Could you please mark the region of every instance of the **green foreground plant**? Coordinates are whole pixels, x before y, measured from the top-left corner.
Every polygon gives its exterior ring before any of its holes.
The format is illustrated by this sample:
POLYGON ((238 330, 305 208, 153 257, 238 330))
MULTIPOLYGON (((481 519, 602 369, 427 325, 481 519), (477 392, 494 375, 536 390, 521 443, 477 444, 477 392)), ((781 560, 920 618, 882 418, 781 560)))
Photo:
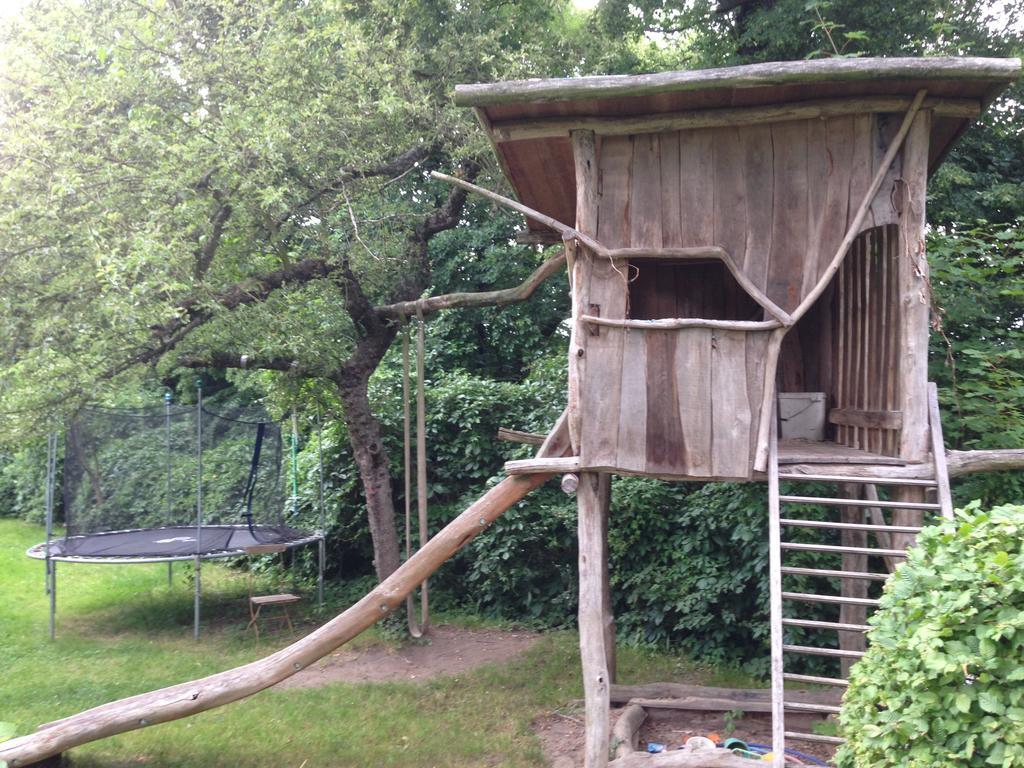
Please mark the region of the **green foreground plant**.
POLYGON ((932 768, 936 766, 1024 766, 1024 506, 1006 505, 984 512, 976 502, 958 513, 955 520, 927 530, 885 589, 878 612, 873 616, 868 654, 853 668, 840 719, 847 742, 837 754, 839 768, 932 768))

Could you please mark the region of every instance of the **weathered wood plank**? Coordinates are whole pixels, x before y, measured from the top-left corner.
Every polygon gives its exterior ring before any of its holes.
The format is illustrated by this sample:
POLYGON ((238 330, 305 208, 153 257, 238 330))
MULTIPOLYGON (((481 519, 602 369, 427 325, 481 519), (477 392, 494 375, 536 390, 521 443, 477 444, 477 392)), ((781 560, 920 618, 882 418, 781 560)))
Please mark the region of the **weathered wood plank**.
MULTIPOLYGON (((599 330, 596 334, 589 327, 584 330, 586 341, 585 357, 588 377, 581 394, 582 428, 580 455, 583 466, 615 466, 620 402, 622 340, 623 334, 619 331, 599 330)), ((633 152, 632 142, 627 138, 602 140, 599 162, 601 191, 598 203, 598 240, 610 247, 630 247, 629 210, 633 152)), ((624 262, 591 257, 587 304, 581 307, 582 315, 599 315, 603 318, 624 319, 626 315, 627 289, 624 262)))
MULTIPOLYGON (((827 99, 789 104, 642 114, 624 117, 598 116, 549 117, 499 120, 491 123, 489 133, 494 143, 551 139, 567 136, 572 130, 589 130, 601 136, 638 135, 726 127, 761 126, 774 123, 799 120, 815 122, 837 116, 871 113, 903 113, 910 106, 911 97, 882 97, 827 99)), ((981 105, 976 99, 927 99, 925 106, 941 116, 973 119, 981 114, 981 105)))
POLYGON ((772 230, 772 249, 766 294, 787 312, 791 312, 801 303, 804 259, 807 251, 808 184, 807 173, 807 124, 802 122, 776 124, 771 127, 774 148, 772 230))
POLYGON ((683 472, 697 477, 712 476, 714 472, 711 455, 712 439, 712 397, 711 374, 712 335, 711 329, 691 329, 678 333, 674 368, 675 388, 678 401, 677 409, 682 425, 682 436, 680 448, 683 472))
MULTIPOLYGON (((873 226, 882 226, 897 221, 897 210, 894 204, 894 197, 896 185, 902 174, 902 156, 898 154, 888 168, 877 193, 871 203, 870 220, 873 226)), ((876 114, 873 136, 873 149, 872 172, 877 171, 882 165, 886 151, 897 135, 900 123, 899 115, 876 114)))
POLYGON ((766 125, 746 128, 740 131, 744 168, 743 176, 746 187, 746 196, 752 203, 747 210, 747 233, 744 252, 732 254, 736 263, 748 279, 761 291, 766 293, 770 259, 772 252, 773 201, 774 191, 774 151, 771 127, 766 125))
POLYGON ((684 440, 677 387, 676 368, 677 348, 681 333, 676 331, 646 331, 646 384, 647 388, 646 459, 646 471, 663 474, 685 474, 684 440))
POLYGON ((678 132, 660 134, 661 213, 662 243, 664 248, 675 248, 693 245, 683 241, 680 160, 680 136, 678 132))
MULTIPOLYGON (((744 254, 746 249, 747 213, 747 189, 744 177, 744 157, 739 128, 724 128, 714 133, 713 153, 714 161, 713 177, 714 244, 721 246, 729 253, 735 255, 744 254)), ((705 195, 707 191, 707 178, 702 184, 705 195)))
POLYGON ((715 209, 715 195, 708 192, 709 180, 714 179, 715 170, 714 159, 714 132, 707 130, 682 132, 679 137, 680 212, 681 238, 684 246, 721 245, 715 241, 714 219, 715 209))
POLYGON ((807 132, 806 185, 807 189, 806 224, 807 236, 802 266, 802 280, 800 288, 800 299, 814 289, 819 277, 819 266, 824 257, 821 256, 825 223, 825 217, 832 180, 829 172, 831 159, 828 152, 828 126, 825 120, 808 121, 807 132))
POLYGON ((900 457, 911 460, 923 460, 929 451, 927 404, 927 358, 930 308, 929 269, 925 255, 925 215, 927 164, 930 124, 930 112, 920 112, 916 117, 908 133, 903 151, 904 157, 899 243, 899 267, 897 275, 901 316, 899 325, 900 399, 898 410, 903 411, 904 421, 901 432, 900 457))
POLYGON ((618 437, 615 466, 628 470, 642 472, 646 470, 647 411, 646 352, 646 332, 629 329, 609 331, 610 333, 623 335, 622 362, 620 373, 620 405, 618 409, 618 437))
POLYGON ((751 420, 751 407, 747 392, 746 338, 744 333, 733 331, 715 331, 712 337, 711 369, 712 387, 712 459, 715 475, 723 477, 748 478, 752 468, 749 462, 749 440, 751 420))
POLYGON ((877 429, 899 429, 902 423, 902 414, 898 411, 876 410, 863 410, 851 407, 846 408, 832 408, 827 418, 831 424, 877 429))

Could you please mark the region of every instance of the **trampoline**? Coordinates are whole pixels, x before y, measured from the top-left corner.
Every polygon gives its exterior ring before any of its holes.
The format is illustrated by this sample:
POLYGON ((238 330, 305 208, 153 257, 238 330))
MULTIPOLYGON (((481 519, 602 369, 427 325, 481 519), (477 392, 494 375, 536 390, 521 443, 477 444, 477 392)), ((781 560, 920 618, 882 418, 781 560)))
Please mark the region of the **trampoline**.
POLYGON ((46 587, 50 604, 50 636, 55 637, 57 563, 131 564, 167 563, 169 585, 174 561, 190 561, 194 569, 194 637, 199 638, 201 603, 201 567, 202 561, 243 556, 249 547, 272 544, 292 549, 316 543, 318 552, 317 600, 322 604, 325 551, 322 448, 319 465, 318 527, 313 530, 298 512, 297 427, 292 418, 290 493, 281 424, 241 409, 229 414, 207 410, 199 387, 196 406, 175 406, 167 395, 163 407, 136 409, 86 408, 67 426, 62 489, 66 529, 64 536, 53 537, 57 442, 55 435, 49 441, 46 498, 47 540, 30 548, 26 555, 46 562, 46 587))

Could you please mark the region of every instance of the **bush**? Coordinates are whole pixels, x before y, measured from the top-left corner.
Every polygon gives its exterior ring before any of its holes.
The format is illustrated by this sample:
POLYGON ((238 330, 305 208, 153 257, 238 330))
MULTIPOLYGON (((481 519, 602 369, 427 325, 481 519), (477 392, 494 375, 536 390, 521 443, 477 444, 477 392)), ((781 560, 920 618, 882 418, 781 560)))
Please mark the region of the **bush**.
POLYGON ((983 513, 976 502, 957 514, 957 519, 924 531, 916 547, 888 584, 872 623, 869 652, 853 669, 840 720, 848 741, 836 756, 840 768, 964 766, 1024 766, 1024 506, 1003 506, 983 513))

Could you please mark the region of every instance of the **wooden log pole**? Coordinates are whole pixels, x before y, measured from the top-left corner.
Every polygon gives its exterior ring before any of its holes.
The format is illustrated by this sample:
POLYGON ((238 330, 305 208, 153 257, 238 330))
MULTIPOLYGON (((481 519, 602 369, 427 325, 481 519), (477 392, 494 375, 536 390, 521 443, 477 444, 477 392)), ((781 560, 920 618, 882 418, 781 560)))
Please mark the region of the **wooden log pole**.
POLYGON ((616 758, 628 756, 638 748, 638 732, 647 716, 646 710, 638 704, 629 703, 620 714, 612 730, 612 741, 611 748, 616 758))
MULTIPOLYGON (((839 622, 845 624, 865 625, 867 616, 867 610, 865 605, 843 603, 839 607, 839 622)), ((838 647, 842 650, 848 650, 862 652, 866 650, 866 638, 862 632, 839 630, 838 635, 838 647)), ((868 558, 865 554, 853 552, 843 552, 841 569, 846 572, 863 573, 868 572, 868 558)), ((845 578, 841 580, 841 596, 863 599, 868 597, 868 581, 861 579, 851 579, 845 578)), ((841 532, 841 543, 844 547, 867 548, 867 531, 844 528, 841 532)), ((863 523, 865 510, 861 508, 851 507, 840 507, 841 522, 854 524, 863 523)), ((840 492, 842 496, 853 499, 860 498, 860 487, 855 484, 840 484, 840 492)), ((844 657, 840 659, 841 665, 841 677, 848 678, 854 659, 844 657)))
MULTIPOLYGON (((185 717, 239 700, 282 681, 331 652, 401 606, 406 596, 476 535, 484 530, 506 511, 554 475, 535 474, 508 477, 492 488, 438 533, 390 576, 355 604, 323 626, 295 643, 260 660, 210 676, 112 702, 42 726, 39 731, 0 744, 0 759, 13 768, 21 768, 76 746, 120 733, 185 717)), ((539 451, 539 455, 562 455, 569 450, 568 432, 564 413, 539 451)))
POLYGON ((578 616, 585 708, 585 731, 584 768, 606 768, 609 756, 609 679, 605 643, 603 587, 603 574, 608 559, 602 519, 607 495, 603 493, 601 473, 585 472, 580 474, 580 482, 577 492, 578 514, 579 610, 578 616))

